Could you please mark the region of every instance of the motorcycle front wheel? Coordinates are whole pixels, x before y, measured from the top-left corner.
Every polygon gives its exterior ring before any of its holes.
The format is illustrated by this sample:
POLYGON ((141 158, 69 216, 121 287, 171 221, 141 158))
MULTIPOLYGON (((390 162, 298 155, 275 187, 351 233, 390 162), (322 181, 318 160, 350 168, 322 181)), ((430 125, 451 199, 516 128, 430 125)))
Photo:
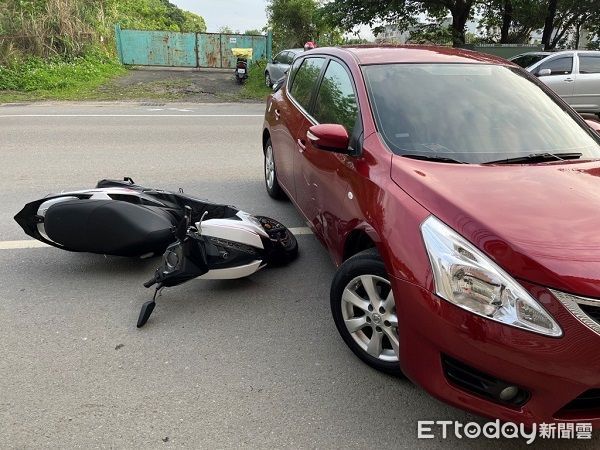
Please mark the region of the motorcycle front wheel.
POLYGON ((287 264, 297 258, 298 254, 298 244, 296 238, 290 230, 282 224, 276 220, 265 216, 255 216, 269 236, 270 240, 270 247, 267 251, 267 257, 266 261, 269 266, 279 266, 287 264))

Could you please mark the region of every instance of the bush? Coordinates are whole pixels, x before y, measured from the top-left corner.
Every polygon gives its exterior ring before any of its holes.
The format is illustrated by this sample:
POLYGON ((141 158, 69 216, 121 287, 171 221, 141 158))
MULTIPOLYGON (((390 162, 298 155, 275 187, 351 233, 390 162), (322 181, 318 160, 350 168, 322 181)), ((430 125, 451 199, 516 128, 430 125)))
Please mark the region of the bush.
POLYGON ((265 84, 265 79, 264 74, 267 62, 264 59, 253 62, 252 63, 249 69, 248 78, 242 90, 242 96, 246 98, 257 99, 263 99, 267 97, 271 91, 265 84))
POLYGON ((53 57, 49 58, 31 57, 24 60, 14 60, 6 66, 0 66, 0 90, 23 91, 27 92, 43 90, 63 90, 77 87, 86 84, 94 84, 99 83, 125 70, 117 61, 97 51, 90 51, 86 56, 69 58, 53 57))

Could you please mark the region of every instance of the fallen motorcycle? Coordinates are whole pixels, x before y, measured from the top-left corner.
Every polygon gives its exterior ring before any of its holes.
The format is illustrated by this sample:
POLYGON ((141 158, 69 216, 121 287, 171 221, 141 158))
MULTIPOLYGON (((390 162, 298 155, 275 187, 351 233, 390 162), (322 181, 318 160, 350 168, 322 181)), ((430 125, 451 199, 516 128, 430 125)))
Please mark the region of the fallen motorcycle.
POLYGON ((28 235, 50 245, 69 251, 144 258, 163 254, 161 265, 145 286, 156 286, 153 300, 144 304, 139 315, 137 327, 144 326, 153 311, 157 294, 162 288, 174 286, 195 278, 206 279, 232 279, 246 277, 269 265, 280 265, 292 261, 297 256, 298 248, 294 235, 278 221, 264 216, 254 216, 230 206, 208 202, 185 194, 143 187, 135 184, 129 177, 122 180, 101 180, 94 189, 54 194, 27 204, 14 218, 28 235))

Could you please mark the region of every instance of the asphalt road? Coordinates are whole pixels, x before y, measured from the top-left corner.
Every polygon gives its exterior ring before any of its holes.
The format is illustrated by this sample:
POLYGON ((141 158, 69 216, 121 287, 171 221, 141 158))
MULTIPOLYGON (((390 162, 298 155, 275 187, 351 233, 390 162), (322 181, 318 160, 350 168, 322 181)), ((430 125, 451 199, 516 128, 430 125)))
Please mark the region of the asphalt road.
MULTIPOLYGON (((492 442, 450 439, 417 440, 417 420, 481 420, 436 401, 410 382, 381 374, 360 363, 342 342, 331 319, 328 304, 329 285, 334 269, 326 252, 311 234, 299 236, 300 258, 288 267, 262 271, 246 279, 235 281, 195 281, 164 291, 150 322, 140 331, 135 326, 140 305, 152 294, 141 285, 153 271, 157 262, 63 252, 54 248, 0 249, 0 447, 84 447, 152 448, 175 447, 443 448, 458 445, 475 449, 492 442)), ((260 141, 263 105, 46 104, 0 107, 0 154, 2 158, 0 232, 1 242, 27 239, 12 218, 23 204, 51 192, 90 187, 100 178, 129 176, 141 184, 185 191, 279 219, 290 227, 303 227, 303 222, 290 203, 273 201, 264 193, 260 141)), ((538 441, 536 447, 594 446, 598 442, 538 441)), ((492 443, 507 449, 523 446, 523 442, 508 440, 492 443)))

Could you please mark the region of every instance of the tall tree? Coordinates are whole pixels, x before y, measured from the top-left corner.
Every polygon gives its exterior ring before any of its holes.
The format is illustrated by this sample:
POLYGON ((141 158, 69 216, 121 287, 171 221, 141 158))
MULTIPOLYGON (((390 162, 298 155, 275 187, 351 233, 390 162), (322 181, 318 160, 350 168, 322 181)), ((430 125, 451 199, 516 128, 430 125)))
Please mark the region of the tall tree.
POLYGON ((377 23, 395 23, 403 30, 418 22, 418 17, 424 14, 441 22, 450 13, 452 20, 451 28, 453 45, 458 46, 465 44, 465 25, 474 12, 474 6, 491 1, 489 0, 334 0, 323 7, 324 14, 335 24, 339 25, 349 31, 357 25, 366 24, 373 26, 377 23))
POLYGON ((531 33, 535 30, 543 28, 547 0, 491 0, 478 6, 479 25, 479 29, 485 32, 487 41, 511 44, 528 43, 530 38, 531 33))
POLYGON ((555 49, 560 42, 566 38, 569 33, 577 34, 581 27, 589 24, 591 28, 597 25, 600 21, 600 0, 547 0, 547 10, 542 39, 542 42, 547 50, 555 49))
POLYGON ((320 8, 320 2, 316 0, 268 0, 267 9, 268 22, 273 32, 274 46, 276 50, 287 48, 301 47, 308 41, 317 41, 319 45, 334 45, 342 42, 343 34, 336 26, 323 19, 320 8))
POLYGON ((554 31, 555 21, 558 4, 558 0, 548 0, 548 4, 546 14, 542 39, 542 43, 546 49, 551 48, 550 43, 553 31, 554 31))

